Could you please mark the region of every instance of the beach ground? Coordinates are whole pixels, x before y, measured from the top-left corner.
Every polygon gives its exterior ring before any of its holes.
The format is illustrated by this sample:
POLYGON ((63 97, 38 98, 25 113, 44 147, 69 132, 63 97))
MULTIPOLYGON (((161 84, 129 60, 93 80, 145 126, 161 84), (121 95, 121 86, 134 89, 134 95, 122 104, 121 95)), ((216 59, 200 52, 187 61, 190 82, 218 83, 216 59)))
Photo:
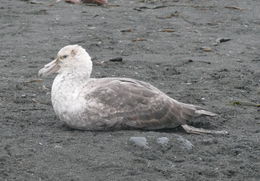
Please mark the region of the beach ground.
POLYGON ((55 1, 39 0, 2 0, 0 6, 0 81, 0 113, 1 117, 0 134, 0 180, 38 181, 49 180, 79 181, 92 180, 163 181, 170 180, 187 181, 196 180, 243 180, 252 181, 260 180, 260 116, 259 112, 260 92, 260 1, 256 0, 214 0, 210 1, 204 0, 110 0, 108 6, 75 5, 62 2, 51 4, 55 1), (67 128, 55 115, 51 104, 50 93, 53 76, 41 81, 37 75, 38 70, 55 57, 59 49, 69 44, 79 44, 88 51, 94 62, 93 77, 108 77, 112 76, 129 77, 149 82, 174 98, 182 102, 199 105, 218 114, 216 118, 201 118, 188 121, 190 125, 207 129, 228 131, 230 135, 199 135, 187 134, 181 127, 172 130, 152 131, 128 130, 100 132, 78 131, 67 128), (147 138, 149 147, 145 149, 129 143, 129 137, 140 136, 147 138), (169 137, 169 143, 165 146, 160 146, 155 140, 161 137, 169 137), (107 61, 120 56, 124 61, 115 62, 107 61), (189 147, 186 143, 190 142, 193 146, 189 147), (183 143, 177 144, 181 139, 183 143))

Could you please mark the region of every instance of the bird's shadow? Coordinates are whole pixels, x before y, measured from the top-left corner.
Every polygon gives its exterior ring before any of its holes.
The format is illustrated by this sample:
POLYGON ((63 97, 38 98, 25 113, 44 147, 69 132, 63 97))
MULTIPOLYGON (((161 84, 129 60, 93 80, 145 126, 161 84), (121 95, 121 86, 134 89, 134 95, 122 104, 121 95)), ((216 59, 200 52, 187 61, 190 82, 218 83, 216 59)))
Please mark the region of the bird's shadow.
POLYGON ((144 129, 124 129, 108 130, 83 130, 72 128, 65 124, 63 124, 58 127, 60 127, 62 131, 81 132, 86 132, 86 131, 90 132, 99 133, 110 132, 133 131, 135 130, 136 131, 148 132, 152 131, 162 133, 185 133, 185 130, 180 126, 179 126, 175 128, 166 128, 154 130, 144 129))

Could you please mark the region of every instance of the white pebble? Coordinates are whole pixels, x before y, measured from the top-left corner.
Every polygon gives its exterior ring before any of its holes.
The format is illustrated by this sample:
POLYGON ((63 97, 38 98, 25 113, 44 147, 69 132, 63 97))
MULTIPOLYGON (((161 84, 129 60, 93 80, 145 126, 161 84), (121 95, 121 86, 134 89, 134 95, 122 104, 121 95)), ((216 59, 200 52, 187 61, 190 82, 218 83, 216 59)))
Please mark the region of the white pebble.
POLYGON ((186 139, 181 136, 180 136, 176 139, 178 140, 184 145, 182 146, 188 150, 191 150, 194 146, 190 141, 186 139))
POLYGON ((141 147, 147 149, 149 148, 148 145, 147 139, 144 137, 130 137, 129 142, 136 146, 141 147))
POLYGON ((54 148, 62 149, 61 148, 63 147, 59 145, 55 145, 54 148))
POLYGON ((158 144, 163 145, 167 145, 169 141, 169 138, 165 137, 159 137, 161 138, 157 138, 157 140, 156 140, 158 144))

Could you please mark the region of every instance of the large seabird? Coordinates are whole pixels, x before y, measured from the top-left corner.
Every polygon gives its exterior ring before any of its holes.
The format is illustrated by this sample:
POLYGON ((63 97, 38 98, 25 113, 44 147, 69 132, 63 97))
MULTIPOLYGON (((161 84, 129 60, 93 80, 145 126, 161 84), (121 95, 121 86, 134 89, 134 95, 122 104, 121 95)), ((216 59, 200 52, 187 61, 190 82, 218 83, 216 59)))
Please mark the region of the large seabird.
POLYGON ((108 130, 131 129, 139 129, 152 130, 177 127, 182 126, 187 133, 200 133, 227 134, 227 131, 220 131, 208 130, 197 128, 187 125, 186 121, 194 117, 203 116, 215 116, 216 114, 205 110, 198 106, 179 102, 171 98, 161 91, 150 84, 145 82, 129 78, 90 78, 92 70, 92 63, 91 58, 87 52, 80 45, 68 45, 59 51, 56 59, 44 66, 39 72, 39 76, 45 76, 54 73, 58 73, 53 82, 51 93, 52 104, 56 115, 70 127, 83 130, 108 130))

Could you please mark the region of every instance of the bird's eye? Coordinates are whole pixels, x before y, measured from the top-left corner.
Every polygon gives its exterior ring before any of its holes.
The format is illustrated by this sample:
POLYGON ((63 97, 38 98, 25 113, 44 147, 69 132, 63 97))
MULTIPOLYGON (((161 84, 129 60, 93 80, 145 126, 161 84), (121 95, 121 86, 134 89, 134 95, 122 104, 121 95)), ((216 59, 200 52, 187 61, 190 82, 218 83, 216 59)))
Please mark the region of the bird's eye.
POLYGON ((68 57, 68 55, 64 55, 59 58, 64 59, 68 57))

